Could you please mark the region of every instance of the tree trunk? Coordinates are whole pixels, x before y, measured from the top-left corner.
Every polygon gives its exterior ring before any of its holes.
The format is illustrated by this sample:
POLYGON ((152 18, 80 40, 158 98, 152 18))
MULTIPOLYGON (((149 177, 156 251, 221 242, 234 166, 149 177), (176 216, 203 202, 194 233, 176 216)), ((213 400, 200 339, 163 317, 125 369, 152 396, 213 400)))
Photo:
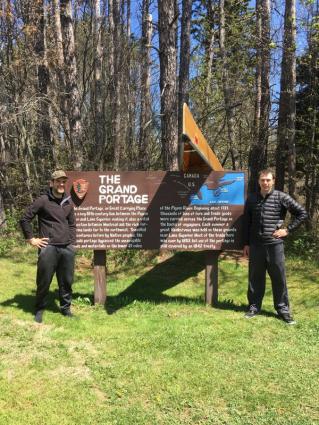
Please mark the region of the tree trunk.
POLYGON ((253 181, 255 172, 259 170, 254 170, 254 161, 255 155, 253 155, 259 136, 259 130, 261 111, 261 91, 262 93, 261 84, 261 73, 262 75, 261 66, 261 56, 262 34, 262 15, 261 11, 262 3, 261 5, 262 0, 256 0, 256 57, 256 63, 255 86, 256 93, 255 102, 254 120, 253 127, 253 137, 254 137, 252 150, 251 153, 251 181, 253 181))
POLYGON ((0 230, 2 227, 2 229, 6 227, 6 218, 4 206, 3 197, 4 189, 6 181, 6 176, 4 175, 2 170, 6 170, 6 163, 7 155, 6 148, 4 140, 2 133, 2 129, 0 125, 0 230))
POLYGON ((140 122, 139 145, 139 149, 138 162, 140 170, 146 170, 149 168, 150 160, 147 147, 150 140, 151 132, 150 133, 152 116, 151 103, 151 94, 150 90, 151 82, 151 54, 150 50, 152 41, 152 15, 149 14, 149 0, 143 0, 142 9, 142 31, 141 54, 141 99, 140 122))
MULTIPOLYGON (((58 114, 59 126, 61 126, 63 130, 63 137, 65 144, 66 149, 70 151, 71 150, 70 137, 70 130, 68 116, 68 111, 66 91, 65 84, 65 77, 63 45, 62 29, 61 24, 60 4, 60 0, 52 0, 53 16, 54 23, 55 45, 55 53, 56 57, 55 70, 57 90, 56 94, 57 98, 57 103, 59 104, 60 110, 58 114)), ((58 128, 58 137, 60 140, 60 128, 58 128)))
POLYGON ((123 138, 125 141, 125 152, 126 160, 125 169, 135 169, 134 164, 136 161, 136 153, 133 148, 134 142, 134 113, 136 108, 134 92, 132 80, 132 74, 131 72, 134 55, 131 40, 131 0, 125 0, 126 6, 126 33, 123 30, 121 40, 125 41, 122 45, 124 44, 122 62, 125 66, 125 70, 122 74, 123 80, 122 84, 123 88, 123 107, 122 120, 123 138))
POLYGON ((0 230, 5 228, 6 226, 6 218, 4 206, 2 193, 2 189, 0 189, 0 230))
POLYGON ((295 196, 295 173, 296 163, 295 140, 295 123, 296 107, 295 96, 296 74, 296 59, 295 55, 296 43, 296 17, 295 0, 286 0, 284 24, 284 34, 283 53, 281 71, 281 84, 279 108, 276 160, 276 188, 280 190, 284 190, 286 164, 288 165, 289 187, 289 195, 295 196))
POLYGON ((315 224, 316 212, 318 208, 319 190, 319 170, 318 163, 319 141, 318 116, 319 94, 319 69, 318 65, 319 47, 319 43, 318 30, 315 29, 319 16, 319 1, 317 0, 313 13, 309 34, 309 50, 310 62, 309 79, 310 77, 309 85, 310 107, 307 115, 309 118, 306 134, 307 140, 309 140, 307 162, 305 167, 306 171, 306 180, 305 184, 306 192, 306 208, 308 215, 307 226, 307 230, 315 229, 315 224))
POLYGON ((178 106, 178 136, 180 139, 182 135, 183 119, 183 102, 188 104, 189 98, 189 78, 190 56, 190 36, 191 24, 192 4, 192 0, 183 0, 182 5, 181 39, 180 54, 179 79, 178 106))
POLYGON ((127 33, 127 39, 129 40, 131 36, 131 0, 126 0, 127 4, 127 18, 126 22, 127 28, 126 35, 127 33))
POLYGON ((53 167, 53 163, 54 153, 52 135, 50 109, 50 103, 48 93, 50 76, 47 64, 46 47, 46 25, 45 8, 43 0, 37 0, 35 7, 35 27, 37 30, 35 37, 35 51, 37 60, 38 94, 38 125, 37 162, 39 171, 41 175, 45 176, 47 169, 53 167))
POLYGON ((225 110, 228 134, 229 146, 229 150, 231 157, 233 170, 239 169, 239 155, 235 147, 235 132, 234 134, 235 118, 234 109, 232 105, 232 99, 234 99, 234 91, 230 79, 229 72, 229 68, 228 61, 226 53, 226 38, 225 15, 225 0, 220 0, 219 5, 219 11, 220 29, 219 34, 220 52, 222 60, 222 83, 223 89, 225 110))
MULTIPOLYGON (((32 195, 34 188, 32 184, 32 178, 29 161, 31 163, 34 179, 38 184, 39 180, 37 172, 36 163, 28 138, 27 130, 25 126, 20 117, 16 117, 16 122, 18 133, 19 140, 20 142, 18 146, 20 152, 18 152, 18 156, 24 167, 24 181, 27 188, 27 195, 32 203, 32 199, 33 201, 32 195)), ((37 186, 36 190, 39 188, 37 186)))
POLYGON ((176 170, 178 166, 177 154, 178 150, 178 132, 176 88, 176 74, 177 70, 176 49, 176 30, 178 17, 175 15, 176 7, 175 0, 158 0, 159 22, 159 38, 160 60, 160 84, 161 106, 161 138, 163 165, 165 170, 176 170))
MULTIPOLYGON (((206 96, 205 98, 206 108, 208 108, 211 100, 212 86, 212 71, 214 56, 214 50, 216 34, 214 27, 215 12, 215 8, 212 3, 212 0, 208 0, 208 21, 210 25, 210 35, 208 55, 207 72, 206 87, 205 92, 206 96)), ((205 117, 205 122, 202 120, 203 126, 207 120, 207 117, 205 117)))
POLYGON ((68 104, 71 150, 71 161, 75 170, 81 170, 83 163, 83 147, 81 142, 82 130, 80 111, 80 95, 77 80, 77 66, 75 52, 75 44, 72 14, 72 4, 71 0, 61 0, 60 5, 61 21, 63 40, 63 46, 65 69, 65 73, 66 93, 68 104))
POLYGON ((258 173, 266 166, 267 158, 267 149, 269 133, 270 96, 270 52, 269 48, 270 42, 270 4, 269 0, 258 0, 256 4, 257 49, 256 85, 256 98, 255 107, 254 130, 254 136, 253 145, 250 154, 250 180, 249 189, 252 193, 258 189, 258 173))
POLYGON ((121 130, 121 74, 120 70, 121 62, 121 33, 120 10, 120 0, 109 0, 109 23, 111 35, 110 44, 112 68, 111 79, 111 92, 110 92, 112 107, 112 140, 114 148, 113 166, 114 170, 120 170, 120 158, 123 146, 123 142, 120 134, 121 130))
POLYGON ((94 0, 94 50, 95 54, 94 67, 94 92, 95 96, 94 101, 95 138, 96 160, 96 164, 99 170, 103 170, 104 166, 105 133, 104 128, 103 100, 102 97, 102 64, 103 52, 101 32, 102 28, 101 5, 99 0, 94 0))

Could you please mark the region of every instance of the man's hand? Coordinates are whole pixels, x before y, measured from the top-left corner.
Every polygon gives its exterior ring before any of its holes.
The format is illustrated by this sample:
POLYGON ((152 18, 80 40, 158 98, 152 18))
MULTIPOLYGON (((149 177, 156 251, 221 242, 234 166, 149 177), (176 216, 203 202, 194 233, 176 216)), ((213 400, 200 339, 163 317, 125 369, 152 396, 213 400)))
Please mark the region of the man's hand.
POLYGON ((278 239, 281 238, 286 237, 288 234, 288 230, 286 229, 279 229, 275 231, 272 236, 278 239))
POLYGON ((32 246, 40 249, 46 247, 48 244, 49 238, 32 238, 26 241, 32 246))
POLYGON ((243 253, 244 257, 248 257, 247 258, 249 257, 249 253, 250 249, 249 245, 245 245, 243 249, 243 253))

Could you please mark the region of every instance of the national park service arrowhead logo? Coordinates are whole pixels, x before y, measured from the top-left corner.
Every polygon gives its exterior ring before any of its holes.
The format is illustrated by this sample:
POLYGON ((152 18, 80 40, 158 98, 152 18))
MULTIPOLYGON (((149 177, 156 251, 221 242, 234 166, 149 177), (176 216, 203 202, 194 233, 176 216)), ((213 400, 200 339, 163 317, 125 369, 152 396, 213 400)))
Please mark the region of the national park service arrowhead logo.
POLYGON ((78 179, 73 182, 73 189, 77 197, 81 200, 83 199, 88 191, 89 186, 89 182, 84 179, 78 179))

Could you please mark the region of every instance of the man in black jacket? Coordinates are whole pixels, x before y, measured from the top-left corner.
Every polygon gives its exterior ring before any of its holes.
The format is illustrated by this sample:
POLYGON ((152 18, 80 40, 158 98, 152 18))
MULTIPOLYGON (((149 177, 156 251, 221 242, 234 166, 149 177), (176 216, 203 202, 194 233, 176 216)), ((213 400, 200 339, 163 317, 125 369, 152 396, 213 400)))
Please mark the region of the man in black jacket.
POLYGON ((35 309, 35 321, 41 323, 44 309, 46 305, 46 299, 54 273, 56 273, 59 289, 59 297, 61 313, 68 317, 72 317, 71 309, 72 291, 72 286, 74 275, 74 268, 76 232, 74 210, 70 196, 65 195, 65 185, 67 180, 67 176, 63 170, 57 170, 52 175, 48 192, 38 198, 26 209, 25 213, 20 222, 25 239, 32 246, 39 249, 36 284, 37 284, 35 309), (34 237, 31 222, 36 215, 38 217, 39 229, 39 237, 34 237))
POLYGON ((271 170, 267 169, 259 172, 259 180, 260 192, 249 195, 245 204, 244 219, 244 256, 249 257, 249 276, 248 295, 249 309, 245 316, 247 318, 254 318, 260 311, 265 291, 266 270, 271 278, 274 305, 279 317, 290 325, 295 323, 290 313, 285 268, 285 262, 283 241, 286 236, 306 219, 307 214, 304 208, 288 195, 280 191, 274 189, 275 176, 271 170), (285 229, 283 225, 288 210, 294 218, 285 229))

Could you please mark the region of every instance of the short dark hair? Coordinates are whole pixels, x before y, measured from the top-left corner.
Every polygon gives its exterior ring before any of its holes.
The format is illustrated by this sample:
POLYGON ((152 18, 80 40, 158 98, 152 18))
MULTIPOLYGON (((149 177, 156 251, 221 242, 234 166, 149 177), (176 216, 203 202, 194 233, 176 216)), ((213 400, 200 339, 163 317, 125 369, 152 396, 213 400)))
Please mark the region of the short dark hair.
POLYGON ((260 171, 259 171, 258 175, 258 179, 262 176, 260 175, 271 174, 272 174, 273 179, 275 179, 275 174, 274 170, 270 168, 265 168, 267 169, 264 169, 260 171))

